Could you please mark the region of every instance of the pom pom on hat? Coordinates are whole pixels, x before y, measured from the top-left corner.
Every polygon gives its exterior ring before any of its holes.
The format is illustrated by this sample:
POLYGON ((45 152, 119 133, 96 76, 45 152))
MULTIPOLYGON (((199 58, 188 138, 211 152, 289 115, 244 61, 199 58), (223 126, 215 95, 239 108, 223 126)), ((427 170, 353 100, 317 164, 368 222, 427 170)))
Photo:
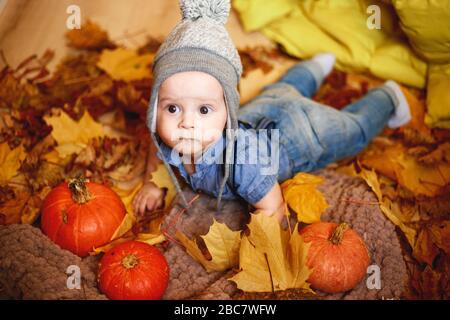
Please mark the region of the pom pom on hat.
POLYGON ((227 22, 230 10, 230 0, 180 0, 180 6, 183 19, 195 20, 202 17, 207 17, 219 23, 224 24, 227 22))

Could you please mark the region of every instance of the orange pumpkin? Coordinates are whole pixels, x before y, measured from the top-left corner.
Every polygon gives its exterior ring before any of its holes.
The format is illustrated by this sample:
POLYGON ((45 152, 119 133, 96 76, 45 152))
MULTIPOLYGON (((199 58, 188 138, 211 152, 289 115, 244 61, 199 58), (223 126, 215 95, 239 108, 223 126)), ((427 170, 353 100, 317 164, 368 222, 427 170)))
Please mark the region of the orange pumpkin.
POLYGON ((81 257, 87 256, 90 251, 95 247, 99 247, 109 242, 114 233, 121 223, 125 215, 126 211, 124 204, 118 195, 105 185, 89 182, 80 176, 67 183, 62 183, 49 192, 44 201, 41 208, 41 227, 44 233, 54 242, 64 249, 68 250, 81 257))
POLYGON ((353 288, 363 279, 366 274, 370 259, 368 251, 362 238, 345 223, 339 224, 328 222, 319 222, 307 226, 299 231, 306 243, 311 243, 308 253, 307 262, 307 266, 314 269, 308 280, 313 288, 329 293, 345 292, 353 288))
POLYGON ((128 241, 114 247, 105 253, 100 262, 98 278, 100 290, 113 300, 150 300, 161 299, 167 287, 169 279, 169 267, 165 258, 157 248, 151 245, 137 241, 128 241))

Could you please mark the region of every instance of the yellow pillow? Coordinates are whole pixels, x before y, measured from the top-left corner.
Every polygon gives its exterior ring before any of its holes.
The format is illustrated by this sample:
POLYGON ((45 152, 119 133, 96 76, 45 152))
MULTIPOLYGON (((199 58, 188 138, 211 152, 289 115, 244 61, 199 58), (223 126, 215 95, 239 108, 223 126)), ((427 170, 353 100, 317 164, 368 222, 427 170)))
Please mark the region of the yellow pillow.
POLYGON ((441 63, 450 62, 450 0, 437 0, 433 1, 417 0, 391 0, 394 6, 400 19, 402 29, 408 37, 412 46, 417 53, 430 62, 441 63))
POLYGON ((267 24, 289 13, 297 4, 298 0, 269 0, 271 1, 263 0, 233 0, 233 6, 240 14, 240 19, 246 32, 249 32, 257 30, 263 27, 267 24))
POLYGON ((427 104, 428 112, 425 118, 425 123, 431 127, 438 127, 448 129, 450 129, 450 63, 446 64, 430 64, 429 66, 427 92, 427 104))
POLYGON ((425 88, 425 80, 427 72, 427 63, 417 57, 411 49, 406 43, 389 39, 379 47, 376 50, 370 63, 370 72, 377 77, 384 79, 392 79, 410 86, 421 88, 425 88))
POLYGON ((243 24, 251 29, 259 27, 261 32, 283 46, 287 53, 300 58, 306 59, 319 52, 333 52, 337 58, 336 69, 348 72, 370 72, 382 78, 395 80, 416 87, 423 88, 425 84, 426 64, 418 58, 408 46, 404 39, 396 39, 396 27, 398 22, 393 7, 381 2, 376 2, 380 9, 381 29, 369 29, 366 22, 371 14, 367 12, 368 6, 374 2, 370 0, 297 0, 293 2, 286 0, 270 0, 261 5, 261 0, 235 0, 234 4, 241 17, 243 24))

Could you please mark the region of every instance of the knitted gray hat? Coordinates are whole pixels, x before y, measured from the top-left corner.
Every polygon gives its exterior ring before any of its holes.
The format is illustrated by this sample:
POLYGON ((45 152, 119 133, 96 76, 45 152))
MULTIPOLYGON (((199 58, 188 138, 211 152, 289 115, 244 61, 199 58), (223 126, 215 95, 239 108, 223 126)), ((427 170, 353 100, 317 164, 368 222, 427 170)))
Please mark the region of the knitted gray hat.
MULTIPOLYGON (((234 152, 234 142, 236 137, 238 125, 237 118, 237 111, 240 101, 237 89, 242 73, 242 65, 238 52, 231 39, 225 27, 230 11, 230 0, 179 0, 182 15, 182 19, 167 37, 157 52, 152 67, 154 80, 148 109, 147 122, 153 142, 164 159, 164 157, 157 138, 156 127, 156 118, 159 88, 164 81, 175 73, 191 71, 198 71, 207 73, 215 77, 221 84, 224 92, 225 102, 227 109, 225 170, 217 201, 217 210, 219 210, 222 194, 229 174, 234 152)), ((183 207, 187 209, 188 204, 175 175, 169 163, 162 159, 175 185, 177 192, 181 197, 183 207)))

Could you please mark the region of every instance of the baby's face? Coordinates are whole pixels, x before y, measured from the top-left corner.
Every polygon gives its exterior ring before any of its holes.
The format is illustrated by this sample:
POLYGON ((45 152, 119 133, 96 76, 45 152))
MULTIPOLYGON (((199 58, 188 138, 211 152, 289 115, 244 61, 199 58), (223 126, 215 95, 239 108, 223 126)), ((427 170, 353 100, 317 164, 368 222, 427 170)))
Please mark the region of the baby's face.
POLYGON ((223 91, 222 87, 216 78, 206 73, 200 72, 181 72, 173 75, 164 81, 160 88, 158 96, 158 105, 156 125, 157 132, 165 144, 176 150, 184 155, 190 155, 194 158, 202 154, 200 153, 214 143, 221 137, 227 120, 227 114, 223 91))

